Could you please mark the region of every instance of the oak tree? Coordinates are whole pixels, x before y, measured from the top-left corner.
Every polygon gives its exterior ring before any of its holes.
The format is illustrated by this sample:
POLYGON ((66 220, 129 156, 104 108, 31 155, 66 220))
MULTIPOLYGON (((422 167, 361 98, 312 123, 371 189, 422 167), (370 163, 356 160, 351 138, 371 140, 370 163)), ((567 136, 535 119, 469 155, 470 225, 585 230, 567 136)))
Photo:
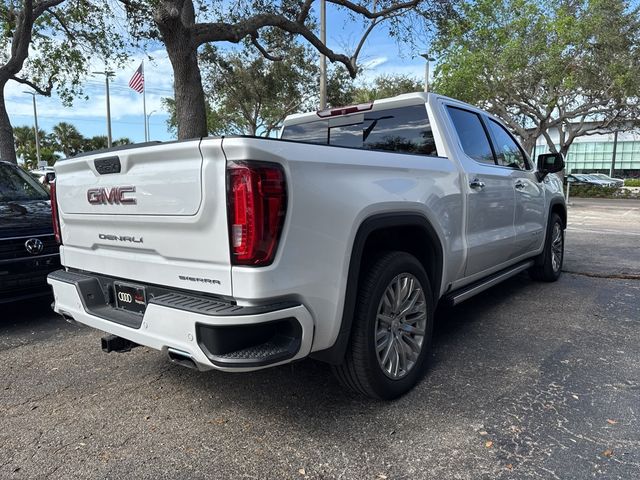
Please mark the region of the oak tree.
POLYGON ((249 41, 257 51, 268 60, 278 60, 269 43, 269 31, 278 30, 290 36, 291 40, 301 39, 316 50, 326 56, 329 61, 341 63, 353 77, 358 73, 358 56, 367 37, 373 28, 385 20, 394 35, 406 35, 405 14, 423 7, 423 18, 429 18, 429 12, 451 2, 444 0, 412 0, 400 1, 386 0, 370 1, 326 0, 329 5, 342 9, 351 14, 354 21, 365 20, 363 35, 351 53, 336 52, 321 41, 312 12, 314 0, 284 0, 267 2, 262 0, 119 0, 126 6, 132 32, 137 38, 161 40, 166 48, 174 73, 175 112, 179 139, 198 137, 207 135, 206 101, 198 55, 198 51, 203 45, 220 42, 237 43, 249 41))
POLYGON ((64 104, 70 104, 73 98, 82 92, 82 81, 92 59, 98 58, 106 62, 111 59, 117 63, 123 60, 123 42, 112 19, 111 6, 109 0, 5 0, 0 5, 0 159, 15 162, 16 156, 13 131, 5 103, 5 87, 9 81, 15 81, 42 95, 49 96, 55 88, 64 104))
POLYGON ((635 128, 640 117, 640 18, 638 9, 625 0, 478 0, 462 4, 459 17, 443 23, 435 50, 439 62, 436 71, 435 89, 440 93, 480 106, 502 118, 513 131, 522 138, 524 147, 530 152, 541 134, 551 150, 566 153, 575 139, 582 136, 635 128), (555 144, 549 129, 558 129, 559 145, 555 144))

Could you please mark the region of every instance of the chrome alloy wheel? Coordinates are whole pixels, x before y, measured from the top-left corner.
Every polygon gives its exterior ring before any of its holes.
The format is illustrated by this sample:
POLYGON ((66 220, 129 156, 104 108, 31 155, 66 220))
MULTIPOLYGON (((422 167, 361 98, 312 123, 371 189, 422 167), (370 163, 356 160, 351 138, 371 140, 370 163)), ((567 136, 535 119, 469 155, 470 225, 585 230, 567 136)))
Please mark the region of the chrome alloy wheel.
POLYGON ((423 347, 427 322, 427 306, 421 284, 415 276, 409 273, 403 273, 393 278, 384 292, 378 306, 375 327, 375 345, 378 362, 387 377, 396 380, 406 376, 414 367, 423 347))
POLYGON ((561 268, 563 257, 563 239, 562 228, 559 223, 555 223, 553 227, 552 235, 551 248, 552 252, 551 253, 552 266, 553 272, 558 272, 561 268))

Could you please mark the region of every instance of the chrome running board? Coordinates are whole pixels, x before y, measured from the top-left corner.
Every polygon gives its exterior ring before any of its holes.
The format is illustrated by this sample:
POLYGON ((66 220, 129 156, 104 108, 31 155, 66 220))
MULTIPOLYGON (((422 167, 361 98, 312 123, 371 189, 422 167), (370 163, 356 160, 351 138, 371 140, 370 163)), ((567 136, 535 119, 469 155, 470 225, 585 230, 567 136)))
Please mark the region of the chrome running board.
POLYGON ((534 260, 528 260, 523 263, 518 264, 505 270, 503 270, 470 285, 448 294, 445 298, 445 301, 450 305, 455 306, 472 297, 525 270, 526 270, 534 265, 534 260))

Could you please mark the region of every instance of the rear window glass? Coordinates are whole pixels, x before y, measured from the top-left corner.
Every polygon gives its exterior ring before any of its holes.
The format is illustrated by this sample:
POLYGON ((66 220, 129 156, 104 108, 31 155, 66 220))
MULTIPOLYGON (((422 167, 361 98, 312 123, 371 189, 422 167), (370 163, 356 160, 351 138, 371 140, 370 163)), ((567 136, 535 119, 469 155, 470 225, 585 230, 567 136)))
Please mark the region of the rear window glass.
POLYGON ((466 155, 479 162, 491 164, 495 165, 493 153, 485 130, 478 115, 473 112, 454 107, 448 107, 449 114, 459 138, 463 149, 466 155))
POLYGON ((296 141, 373 150, 378 150, 411 153, 427 155, 437 155, 435 143, 425 107, 421 105, 370 112, 353 116, 354 122, 350 124, 344 121, 346 117, 334 117, 340 120, 340 124, 332 127, 330 119, 316 121, 303 124, 291 125, 284 128, 282 138, 296 141))
POLYGON ((30 175, 23 171, 18 167, 0 163, 0 202, 39 200, 48 200, 49 196, 45 189, 34 179, 30 175))

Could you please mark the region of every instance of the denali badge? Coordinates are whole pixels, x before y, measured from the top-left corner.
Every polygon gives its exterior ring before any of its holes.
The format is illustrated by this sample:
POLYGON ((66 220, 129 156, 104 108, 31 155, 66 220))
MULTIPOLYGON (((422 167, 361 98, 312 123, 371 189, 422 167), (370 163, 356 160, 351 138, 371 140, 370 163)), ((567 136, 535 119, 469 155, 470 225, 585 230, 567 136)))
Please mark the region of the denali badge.
POLYGON ((31 238, 26 241, 24 245, 26 250, 29 254, 36 255, 41 254, 44 248, 44 245, 42 241, 36 238, 31 238))
POLYGON ((219 280, 204 278, 195 277, 180 275, 178 275, 179 279, 185 281, 198 282, 196 283, 214 284, 221 285, 221 283, 219 280))
POLYGON ((89 189, 87 192, 87 199, 89 203, 93 205, 110 204, 135 205, 137 203, 135 198, 130 196, 124 196, 127 194, 136 192, 136 186, 121 186, 109 188, 102 187, 89 189))
POLYGON ((105 234, 100 233, 98 237, 102 240, 106 240, 126 242, 135 243, 143 243, 143 237, 136 238, 135 236, 124 236, 105 234))

